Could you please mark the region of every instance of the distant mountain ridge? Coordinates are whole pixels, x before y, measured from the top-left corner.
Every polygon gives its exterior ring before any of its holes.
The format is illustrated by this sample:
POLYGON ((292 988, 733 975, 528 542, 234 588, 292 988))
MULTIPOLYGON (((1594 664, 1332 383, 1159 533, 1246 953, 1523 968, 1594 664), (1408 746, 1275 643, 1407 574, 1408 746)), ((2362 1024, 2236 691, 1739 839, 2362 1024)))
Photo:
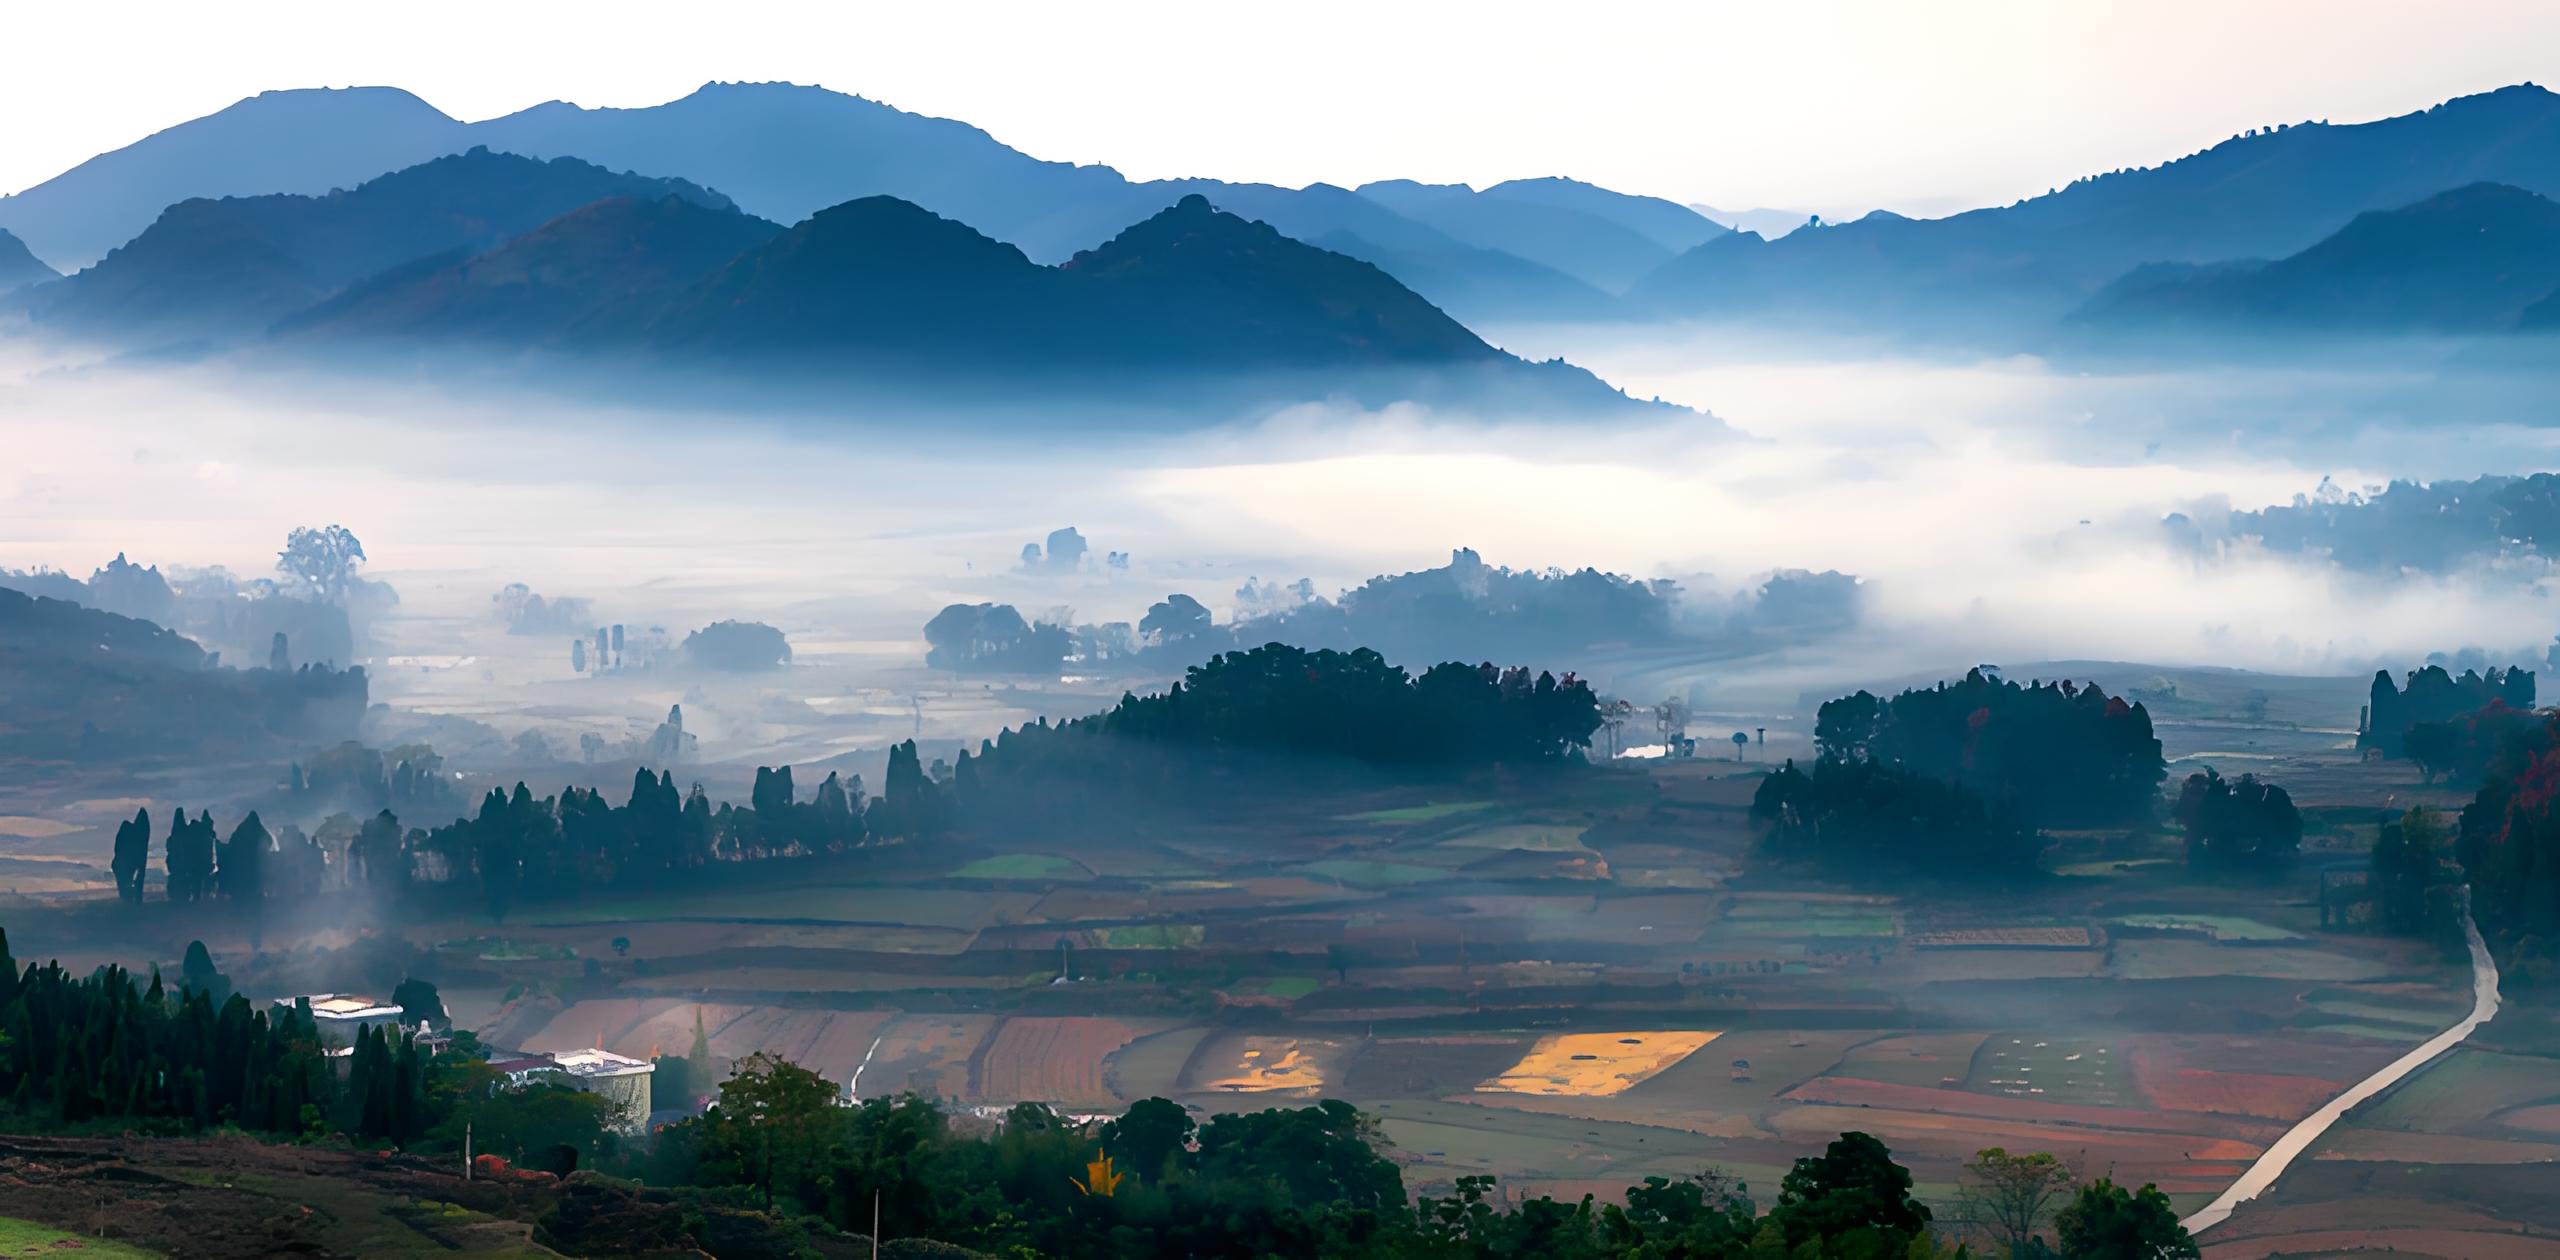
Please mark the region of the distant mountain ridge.
POLYGON ((2444 191, 2482 182, 2504 183, 2547 196, 2560 192, 2560 96, 2529 84, 2456 99, 2423 111, 2356 125, 2305 124, 2256 131, 2159 166, 2086 179, 2044 196, 1938 219, 1916 220, 1879 212, 1854 222, 1801 229, 1773 242, 1746 233, 1707 241, 1637 283, 1630 297, 1655 311, 1682 315, 1788 313, 1868 320, 1946 319, 1950 313, 2038 321, 2059 317, 2138 265, 2279 257, 2305 250, 2362 213, 2410 205, 2444 191))
MULTIPOLYGON (((785 224, 865 195, 897 196, 1019 246, 1036 262, 1059 262, 1193 193, 1305 241, 1327 240, 1392 270, 1462 319, 1541 318, 1608 308, 1632 268, 1606 245, 1547 241, 1534 259, 1451 234, 1349 190, 1319 183, 1298 189, 1197 179, 1133 182, 1107 166, 1081 166, 1033 159, 967 123, 912 114, 861 97, 791 84, 711 84, 672 102, 638 109, 591 109, 556 101, 478 123, 461 123, 397 88, 268 93, 156 134, 0 202, 0 229, 18 229, 38 255, 70 268, 84 265, 138 235, 165 207, 193 197, 280 192, 319 194, 475 145, 535 157, 574 157, 614 169, 681 178, 723 191, 749 212, 785 224), (1584 259, 1602 260, 1599 277, 1576 269, 1584 259)), ((1529 241, 1515 221, 1565 223, 1615 239, 1631 229, 1670 250, 1715 227, 1674 202, 1621 195, 1569 181, 1527 180, 1461 195, 1459 211, 1485 221, 1476 236, 1529 241)))
POLYGON ((576 159, 541 161, 476 149, 381 176, 355 188, 318 197, 287 194, 185 201, 171 207, 134 241, 74 276, 18 294, 36 325, 73 335, 108 334, 120 340, 248 337, 368 276, 433 255, 490 248, 572 210, 605 198, 677 196, 712 208, 731 208, 726 199, 687 182, 618 174, 576 159))
POLYGON ((58 273, 35 257, 17 237, 4 230, 0 230, 0 296, 23 286, 41 283, 59 278, 58 273))
POLYGON ((296 348, 360 345, 409 350, 459 342, 536 349, 558 356, 744 368, 756 375, 915 382, 965 374, 1115 387, 1130 380, 1310 372, 1343 382, 1378 373, 1456 396, 1500 388, 1552 403, 1623 408, 1629 401, 1585 373, 1561 364, 1526 364, 1499 351, 1373 265, 1314 247, 1216 208, 1196 193, 1056 267, 1034 263, 1018 248, 895 197, 867 197, 829 208, 790 228, 672 198, 610 201, 578 210, 485 254, 400 267, 278 325, 279 344, 296 348))
POLYGON ((2480 183, 2444 192, 2409 206, 2365 213, 2312 247, 2274 262, 2244 261, 2201 266, 2162 263, 2131 272, 2074 314, 2076 323, 2113 328, 2331 329, 2388 332, 2503 332, 2519 327, 2527 311, 2560 290, 2560 202, 2506 184, 2480 183))

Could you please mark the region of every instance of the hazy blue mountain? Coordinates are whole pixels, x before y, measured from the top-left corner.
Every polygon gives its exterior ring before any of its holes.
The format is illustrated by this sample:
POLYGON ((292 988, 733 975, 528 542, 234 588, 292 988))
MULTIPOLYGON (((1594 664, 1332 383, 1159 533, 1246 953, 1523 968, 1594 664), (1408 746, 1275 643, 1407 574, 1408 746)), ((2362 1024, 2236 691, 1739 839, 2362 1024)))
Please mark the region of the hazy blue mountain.
POLYGON ((1538 263, 1498 250, 1459 246, 1393 249, 1382 247, 1348 231, 1332 231, 1305 238, 1312 245, 1372 263, 1469 326, 1512 321, 1599 321, 1621 317, 1624 309, 1618 298, 1584 281, 1538 263))
POLYGON ((2560 96, 2529 84, 2458 99, 2421 112, 2355 125, 2299 124, 2236 138, 2164 165, 2085 179, 2048 195, 1941 219, 1915 220, 1879 212, 1852 223, 1802 229, 1774 242, 1746 234, 1708 241, 1643 279, 1632 295, 1660 310, 1685 314, 1795 311, 1810 315, 1945 320, 1952 313, 2041 320, 2062 314, 2138 264, 2284 257, 2305 250, 2364 212, 2408 205, 2450 188, 2481 182, 2505 183, 2547 195, 2560 192, 2560 96))
POLYGON ((1503 357, 1459 324, 1373 266, 1297 242, 1271 227, 1216 210, 1195 194, 1057 267, 1037 265, 1014 246, 900 199, 873 196, 830 208, 736 259, 654 322, 648 338, 666 349, 754 357, 821 353, 950 361, 1075 363, 1088 367, 1167 365, 1232 370, 1273 366, 1336 366, 1382 362, 1482 362, 1503 357))
POLYGON ((34 253, 65 272, 85 267, 142 232, 169 206, 190 199, 286 193, 321 194, 470 146, 463 124, 399 88, 366 88, 269 91, 96 157, 15 196, 0 197, 0 227, 19 236, 34 253))
MULTIPOLYGON (((476 145, 537 157, 568 157, 717 188, 755 215, 788 224, 849 200, 885 194, 928 207, 1021 247, 1034 262, 1059 262, 1195 192, 1300 239, 1356 238, 1426 295, 1469 318, 1554 318, 1589 301, 1553 269, 1452 237, 1345 189, 1319 184, 1301 190, 1207 180, 1130 181, 1109 167, 1046 162, 1016 151, 967 123, 912 114, 856 96, 788 84, 711 84, 679 100, 639 109, 589 109, 558 101, 475 124, 458 123, 405 93, 388 90, 269 93, 93 160, 16 198, 0 199, 0 229, 22 223, 34 251, 68 265, 85 265, 139 233, 169 206, 191 198, 285 192, 317 194, 476 145)), ((1663 231, 1660 205, 1559 181, 1523 181, 1517 198, 1574 200, 1649 234, 1663 231)))
POLYGON ((1058 266, 1037 264, 1013 245, 903 200, 871 196, 826 209, 789 229, 678 198, 616 199, 582 208, 473 257, 438 256, 395 268, 277 324, 277 347, 290 350, 355 339, 404 352, 463 343, 543 350, 562 366, 581 360, 751 371, 756 381, 826 377, 850 383, 999 394, 1039 380, 1104 394, 1152 392, 1169 382, 1217 379, 1215 390, 1250 394, 1264 378, 1289 378, 1291 391, 1609 409, 1632 404, 1588 374, 1561 363, 1529 365, 1500 352, 1380 269, 1220 210, 1194 194, 1058 266))
POLYGON ((382 273, 278 323, 278 333, 382 338, 401 337, 484 339, 519 345, 581 340, 635 331, 656 308, 782 230, 777 224, 670 194, 654 198, 620 196, 583 206, 484 253, 440 254, 382 273))
POLYGON ((1806 225, 1816 214, 1803 210, 1760 207, 1743 210, 1725 210, 1701 203, 1691 203, 1689 208, 1711 221, 1736 232, 1752 232, 1770 240, 1781 238, 1806 225))
POLYGON ((1671 237, 1685 242, 1674 248, 1646 231, 1610 216, 1613 211, 1652 221, 1647 225, 1667 234, 1677 225, 1640 209, 1646 201, 1563 180, 1514 181, 1479 192, 1464 184, 1439 185, 1392 179, 1360 186, 1359 194, 1467 244, 1528 259, 1608 292, 1618 292, 1671 257, 1723 231, 1682 207, 1659 202, 1695 227, 1671 237))
MULTIPOLYGON (((1470 319, 1538 318, 1588 310, 1587 297, 1551 267, 1529 267, 1499 248, 1468 242, 1347 189, 1319 183, 1300 189, 1202 179, 1132 182, 1112 168, 1042 161, 1010 148, 979 128, 816 87, 766 84, 711 84, 675 102, 641 109, 586 109, 559 101, 472 126, 473 137, 496 148, 538 156, 575 155, 611 166, 690 178, 734 196, 745 210, 781 222, 797 222, 824 208, 871 196, 890 196, 919 205, 1019 247, 1035 263, 1060 262, 1194 193, 1305 242, 1333 238, 1366 243, 1369 256, 1435 302, 1470 319)), ((1632 205, 1619 214, 1652 213, 1632 205)))
POLYGON ((247 337, 357 281, 420 258, 492 247, 567 212, 605 198, 675 196, 718 208, 732 208, 725 198, 685 182, 620 174, 570 158, 545 162, 478 149, 443 157, 324 196, 279 195, 186 201, 174 205, 135 240, 74 277, 21 294, 33 321, 60 332, 126 341, 247 337))
POLYGON ((17 236, 0 229, 0 295, 20 287, 60 278, 56 271, 35 257, 17 236))
POLYGON ((2560 203, 2509 185, 2482 183, 2447 191, 2410 206, 2364 214, 2311 248, 2274 262, 2213 265, 2159 264, 2137 270, 2102 292, 2074 316, 2077 322, 2108 326, 2231 326, 2449 332, 2505 331, 2516 327, 2526 309, 2560 289, 2560 203))
POLYGON ((1490 199, 1543 204, 1578 210, 1629 227, 1677 254, 1731 229, 1701 215, 1689 206, 1658 197, 1622 193, 1582 181, 1559 177, 1510 180, 1485 189, 1481 195, 1490 199))

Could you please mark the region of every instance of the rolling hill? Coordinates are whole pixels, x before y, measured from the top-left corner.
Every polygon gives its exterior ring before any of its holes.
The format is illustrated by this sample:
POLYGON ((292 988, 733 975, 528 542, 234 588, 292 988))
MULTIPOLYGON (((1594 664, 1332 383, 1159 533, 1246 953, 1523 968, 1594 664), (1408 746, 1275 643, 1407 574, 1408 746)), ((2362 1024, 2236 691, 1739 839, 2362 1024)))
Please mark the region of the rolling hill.
POLYGON ((31 320, 53 331, 140 346, 195 339, 236 340, 254 336, 285 315, 310 307, 360 279, 433 255, 485 250, 578 207, 613 196, 676 197, 727 210, 727 199, 685 182, 624 175, 569 158, 546 162, 478 149, 435 159, 327 196, 277 195, 181 201, 132 242, 74 277, 21 294, 31 320))
POLYGON ((2527 309, 2560 289, 2560 203, 2512 186, 2484 183, 2458 188, 2405 207, 2360 215, 2340 231, 2305 250, 2274 262, 2204 265, 2157 264, 2137 270, 2109 287, 2073 316, 2076 323, 2112 328, 2179 327, 2358 330, 2380 332, 2496 332, 2516 328, 2527 309))
POLYGON ((1866 322, 1944 322, 1953 311, 1993 320, 2045 321, 2066 313, 2133 268, 2148 263, 2208 263, 2293 255, 2339 231, 2358 215, 2416 203, 2448 189, 2495 181, 2546 195, 2560 193, 2560 95, 2527 84, 2457 99, 2423 111, 2361 124, 2308 123, 2258 131, 2159 166, 2104 175, 2010 205, 1924 221, 1879 212, 1850 223, 1804 228, 1772 242, 1747 233, 1707 241, 1638 282, 1631 295, 1657 312, 1681 315, 1775 313, 1866 322))
POLYGON ((678 198, 616 199, 582 208, 501 246, 467 258, 441 257, 390 270, 277 325, 276 346, 290 353, 359 342, 406 352, 464 343, 540 351, 528 363, 616 362, 746 373, 755 379, 814 378, 934 387, 956 381, 1039 380, 1106 394, 1170 381, 1297 376, 1326 388, 1389 380, 1419 396, 1458 398, 1513 391, 1523 402, 1615 409, 1636 404, 1569 364, 1527 364, 1500 352, 1380 269, 1220 210, 1194 194, 1058 266, 1039 265, 1013 245, 899 199, 869 196, 829 208, 787 229, 678 198))
POLYGON ((58 273, 34 256, 18 238, 4 230, 0 230, 0 295, 18 288, 59 278, 58 273))
POLYGON ((1469 245, 1513 255, 1566 274, 1603 291, 1616 294, 1669 259, 1725 231, 1683 206, 1657 199, 1633 197, 1567 179, 1514 180, 1478 191, 1464 184, 1433 185, 1398 179, 1361 185, 1357 193, 1469 245))
POLYGON ((284 193, 314 195, 357 185, 376 176, 471 147, 464 125, 404 90, 380 87, 269 91, 98 156, 24 192, 0 198, 0 230, 11 231, 57 270, 76 271, 136 237, 169 207, 186 200, 284 193))

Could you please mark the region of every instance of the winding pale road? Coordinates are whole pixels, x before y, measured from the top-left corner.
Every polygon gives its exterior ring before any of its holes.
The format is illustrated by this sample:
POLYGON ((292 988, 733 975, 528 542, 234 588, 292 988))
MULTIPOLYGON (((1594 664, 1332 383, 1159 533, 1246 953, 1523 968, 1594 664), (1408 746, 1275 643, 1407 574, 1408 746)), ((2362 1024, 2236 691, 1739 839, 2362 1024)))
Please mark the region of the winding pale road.
POLYGON ((2497 1013, 2500 1004, 2498 971, 2484 942, 2466 911, 2463 922, 2473 968, 2475 1002, 2470 1015, 2342 1093, 2284 1134, 2225 1192, 2182 1222, 2190 1234, 2198 1234, 2226 1220, 2237 1206, 2265 1191, 2302 1152, 2354 1107, 2408 1077, 2456 1046, 2497 1013))

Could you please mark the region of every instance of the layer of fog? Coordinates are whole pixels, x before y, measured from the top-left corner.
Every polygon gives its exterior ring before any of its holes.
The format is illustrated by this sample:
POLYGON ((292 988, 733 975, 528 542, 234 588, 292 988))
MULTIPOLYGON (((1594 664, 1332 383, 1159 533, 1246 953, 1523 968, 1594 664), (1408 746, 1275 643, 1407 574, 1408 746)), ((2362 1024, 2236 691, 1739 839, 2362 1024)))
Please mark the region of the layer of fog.
POLYGON ((386 659, 451 655, 485 648, 492 594, 509 582, 592 601, 599 618, 683 631, 723 616, 781 625, 803 650, 911 666, 923 653, 917 628, 945 602, 993 600, 1090 621, 1136 620, 1150 602, 1183 590, 1226 616, 1248 576, 1338 592, 1374 574, 1437 566, 1459 545, 1511 567, 1586 566, 1680 581, 1704 602, 1728 600, 1774 569, 1836 567, 1867 580, 1866 623, 1850 638, 1768 662, 1611 662, 1631 690, 1751 671, 1789 686, 1981 660, 2106 659, 2332 673, 2474 644, 2534 661, 2554 630, 2545 585, 2505 572, 2381 579, 2246 551, 2200 559, 2169 546, 2156 524, 2164 512, 2219 498, 2244 508, 2286 501, 2329 476, 2346 485, 2550 466, 2551 432, 2494 412, 2426 414, 2427 382, 2396 371, 2083 374, 2021 359, 1966 364, 1776 353, 1724 335, 1634 343, 1590 332, 1510 334, 1515 350, 1568 354, 1620 385, 1709 410, 1744 436, 1684 418, 1631 425, 1484 423, 1421 409, 1308 406, 1184 435, 1096 440, 1056 428, 968 429, 917 416, 855 416, 839 426, 466 395, 412 379, 380 390, 312 389, 205 368, 48 373, 0 363, 0 566, 87 569, 124 550, 141 562, 262 572, 291 526, 341 521, 366 539, 370 574, 400 588, 402 616, 376 632, 386 659), (1061 524, 1080 528, 1094 554, 1076 575, 1025 574, 1016 554, 1061 524))

